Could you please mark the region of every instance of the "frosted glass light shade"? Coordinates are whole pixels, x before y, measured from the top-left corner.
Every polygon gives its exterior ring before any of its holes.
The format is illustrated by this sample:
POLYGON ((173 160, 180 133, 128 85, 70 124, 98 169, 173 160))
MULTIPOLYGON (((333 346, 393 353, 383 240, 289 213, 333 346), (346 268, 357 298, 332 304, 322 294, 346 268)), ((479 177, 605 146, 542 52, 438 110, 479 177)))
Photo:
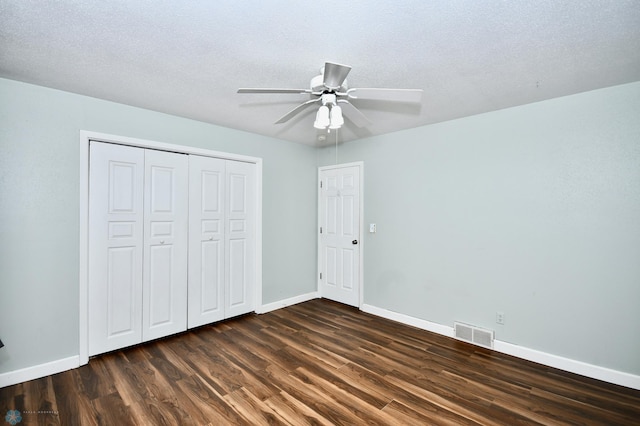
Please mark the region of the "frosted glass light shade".
POLYGON ((317 113, 315 122, 314 123, 314 127, 317 129, 326 129, 330 125, 329 112, 329 107, 324 105, 319 108, 317 113))
POLYGON ((336 105, 331 108, 330 115, 330 124, 329 128, 332 129, 339 129, 344 123, 341 107, 336 105))

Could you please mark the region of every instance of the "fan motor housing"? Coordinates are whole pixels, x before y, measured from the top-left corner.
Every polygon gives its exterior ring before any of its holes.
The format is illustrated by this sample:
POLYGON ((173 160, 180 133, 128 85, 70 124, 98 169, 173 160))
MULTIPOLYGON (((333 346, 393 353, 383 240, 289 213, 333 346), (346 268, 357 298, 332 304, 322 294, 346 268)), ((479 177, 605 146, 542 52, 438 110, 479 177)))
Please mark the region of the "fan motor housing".
MULTIPOLYGON (((310 87, 313 92, 323 92, 328 89, 324 85, 324 78, 322 74, 321 74, 312 78, 310 82, 310 87)), ((348 88, 346 78, 341 87, 335 91, 345 92, 348 88)))

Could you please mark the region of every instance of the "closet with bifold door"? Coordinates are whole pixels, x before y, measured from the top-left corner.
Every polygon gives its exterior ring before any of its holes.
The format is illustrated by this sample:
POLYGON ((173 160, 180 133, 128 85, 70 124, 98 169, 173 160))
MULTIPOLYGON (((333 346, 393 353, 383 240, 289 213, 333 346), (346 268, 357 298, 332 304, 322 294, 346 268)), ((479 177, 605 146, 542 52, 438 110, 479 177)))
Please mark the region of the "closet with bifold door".
POLYGON ((254 311, 255 261, 256 185, 255 164, 217 158, 91 141, 89 175, 89 221, 88 352, 91 356, 184 331, 189 328, 254 311))
POLYGON ((255 184, 255 168, 253 164, 194 155, 189 155, 189 198, 190 202, 189 217, 189 301, 188 324, 191 328, 253 311, 255 272, 255 184))

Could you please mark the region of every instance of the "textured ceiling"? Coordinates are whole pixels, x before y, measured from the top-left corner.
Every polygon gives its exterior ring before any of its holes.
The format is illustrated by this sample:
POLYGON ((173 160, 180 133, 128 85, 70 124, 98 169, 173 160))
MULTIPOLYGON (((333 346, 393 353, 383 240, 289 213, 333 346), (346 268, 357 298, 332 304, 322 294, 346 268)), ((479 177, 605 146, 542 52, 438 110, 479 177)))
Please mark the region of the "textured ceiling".
POLYGON ((339 139, 345 141, 610 86, 640 80, 640 0, 563 1, 559 0, 343 1, 192 0, 188 1, 128 0, 94 0, 58 1, 0 0, 0 76, 310 145, 319 145, 319 134, 312 126, 315 111, 312 107, 285 124, 272 124, 282 115, 309 98, 301 95, 236 94, 238 87, 307 88, 326 60, 353 66, 348 78, 349 87, 416 88, 425 89, 421 105, 373 101, 352 101, 374 123, 366 129, 358 129, 349 122, 339 131, 339 139))

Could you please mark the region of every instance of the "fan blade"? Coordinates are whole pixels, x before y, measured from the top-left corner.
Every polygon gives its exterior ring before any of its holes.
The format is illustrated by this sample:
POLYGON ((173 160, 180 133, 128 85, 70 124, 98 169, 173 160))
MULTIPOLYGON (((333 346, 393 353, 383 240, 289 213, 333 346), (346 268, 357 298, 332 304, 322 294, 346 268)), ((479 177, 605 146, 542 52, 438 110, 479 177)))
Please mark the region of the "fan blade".
POLYGON ((317 102, 321 101, 321 98, 316 99, 310 100, 299 105, 297 107, 290 111, 279 119, 279 120, 274 123, 276 124, 280 124, 285 122, 289 120, 310 105, 317 102))
POLYGON ((377 100, 401 102, 420 103, 423 91, 422 89, 397 89, 375 88, 354 88, 347 90, 347 95, 349 99, 360 99, 377 100))
POLYGON ((338 104, 341 106, 343 115, 347 117, 351 121, 359 128, 366 127, 372 123, 367 117, 354 106, 346 100, 337 100, 338 104))
POLYGON ((270 88, 240 88, 236 93, 251 93, 266 94, 279 93, 306 94, 311 93, 311 90, 307 89, 292 89, 270 88))
POLYGON ((335 90, 340 88, 344 82, 352 67, 335 63, 327 62, 325 64, 323 75, 323 83, 326 88, 330 89, 335 90))

